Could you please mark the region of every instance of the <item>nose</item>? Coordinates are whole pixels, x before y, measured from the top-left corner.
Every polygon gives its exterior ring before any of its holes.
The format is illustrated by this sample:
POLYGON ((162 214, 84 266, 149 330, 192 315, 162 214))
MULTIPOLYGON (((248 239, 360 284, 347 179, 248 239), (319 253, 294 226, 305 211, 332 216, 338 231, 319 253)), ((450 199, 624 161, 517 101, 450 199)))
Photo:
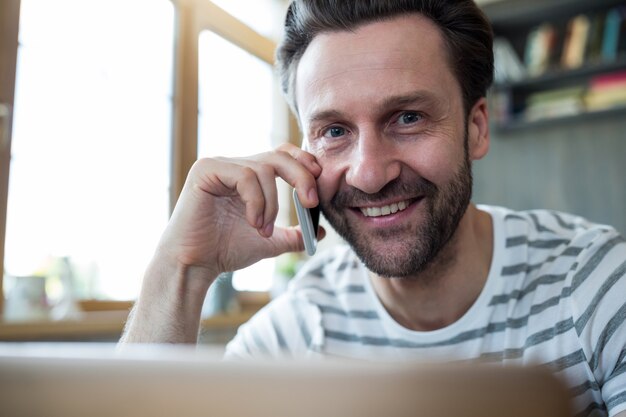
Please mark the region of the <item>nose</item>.
POLYGON ((401 170, 401 163, 394 148, 393 144, 388 141, 382 135, 373 131, 361 131, 358 140, 351 153, 349 164, 346 174, 346 180, 347 184, 360 190, 366 193, 372 194, 378 192, 388 183, 399 177, 401 170))

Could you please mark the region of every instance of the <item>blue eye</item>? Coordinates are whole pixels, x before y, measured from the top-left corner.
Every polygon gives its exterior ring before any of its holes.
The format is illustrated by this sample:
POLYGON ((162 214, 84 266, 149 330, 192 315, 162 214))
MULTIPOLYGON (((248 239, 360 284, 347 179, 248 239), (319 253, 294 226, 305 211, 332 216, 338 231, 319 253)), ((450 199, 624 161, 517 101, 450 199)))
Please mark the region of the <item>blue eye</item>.
POLYGON ((420 114, 416 112, 404 112, 397 119, 399 124, 403 125, 407 125, 417 123, 422 118, 420 114))
POLYGON ((324 132, 324 137, 336 138, 340 137, 346 134, 346 129, 342 127, 336 126, 335 126, 328 129, 324 132))

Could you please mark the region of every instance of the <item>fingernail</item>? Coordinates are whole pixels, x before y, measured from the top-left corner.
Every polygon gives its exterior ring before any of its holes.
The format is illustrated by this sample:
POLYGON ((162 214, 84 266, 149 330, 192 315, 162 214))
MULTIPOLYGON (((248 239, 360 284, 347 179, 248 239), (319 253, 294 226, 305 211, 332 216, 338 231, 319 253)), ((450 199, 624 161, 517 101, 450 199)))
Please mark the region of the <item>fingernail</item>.
POLYGON ((307 195, 308 199, 312 201, 317 201, 317 192, 315 188, 311 188, 308 192, 307 195))
POLYGON ((262 227, 264 218, 263 215, 260 215, 257 219, 255 225, 257 228, 261 228, 262 227))
POLYGON ((263 232, 265 236, 270 237, 273 233, 274 225, 272 222, 264 227, 263 232))

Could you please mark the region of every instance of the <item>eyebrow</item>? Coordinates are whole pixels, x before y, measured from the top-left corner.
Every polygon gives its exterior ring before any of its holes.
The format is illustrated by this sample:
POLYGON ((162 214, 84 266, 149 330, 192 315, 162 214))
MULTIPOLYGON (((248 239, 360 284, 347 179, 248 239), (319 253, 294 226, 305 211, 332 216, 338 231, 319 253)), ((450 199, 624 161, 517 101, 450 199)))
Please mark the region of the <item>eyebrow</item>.
MULTIPOLYGON (((379 112, 394 108, 402 107, 417 103, 433 106, 437 106, 441 105, 441 100, 429 92, 420 90, 412 93, 388 97, 384 99, 381 103, 377 105, 377 109, 379 112)), ((341 119, 345 117, 342 112, 330 109, 328 110, 322 110, 313 113, 309 120, 310 124, 330 119, 341 119)))
POLYGON ((415 92, 404 95, 394 96, 386 98, 378 108, 383 110, 395 107, 401 107, 412 104, 417 103, 421 103, 431 105, 438 105, 442 102, 440 99, 431 93, 426 91, 421 90, 415 92))
POLYGON ((333 119, 342 118, 343 116, 344 115, 340 112, 336 110, 321 110, 323 111, 315 112, 313 114, 309 120, 312 123, 329 119, 333 119))

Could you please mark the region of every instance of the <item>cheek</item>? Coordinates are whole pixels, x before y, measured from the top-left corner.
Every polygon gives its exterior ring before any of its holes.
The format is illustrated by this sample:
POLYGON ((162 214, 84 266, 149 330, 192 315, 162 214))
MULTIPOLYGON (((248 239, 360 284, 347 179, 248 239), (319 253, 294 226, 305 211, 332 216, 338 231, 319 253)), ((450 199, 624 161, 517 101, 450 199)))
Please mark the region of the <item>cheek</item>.
POLYGON ((320 157, 318 155, 317 160, 322 168, 322 171, 320 175, 317 179, 317 189, 320 200, 324 202, 329 202, 336 193, 340 189, 343 178, 343 172, 341 167, 336 163, 331 162, 328 158, 320 157))
POLYGON ((404 154, 404 165, 421 177, 437 185, 447 182, 457 171, 461 163, 464 156, 463 148, 447 146, 437 146, 429 144, 420 148, 419 150, 408 151, 404 154))

